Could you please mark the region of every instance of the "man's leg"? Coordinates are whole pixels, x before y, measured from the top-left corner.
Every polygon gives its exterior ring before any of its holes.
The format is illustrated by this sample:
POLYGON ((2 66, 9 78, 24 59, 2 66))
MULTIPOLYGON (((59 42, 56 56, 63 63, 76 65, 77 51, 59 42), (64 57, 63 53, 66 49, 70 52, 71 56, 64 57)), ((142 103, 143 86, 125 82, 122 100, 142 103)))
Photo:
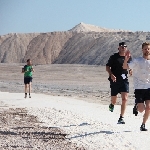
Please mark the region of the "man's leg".
POLYGON ((31 81, 29 84, 29 98, 31 98, 31 81))
POLYGON ((144 103, 138 103, 138 111, 142 113, 145 109, 144 117, 143 115, 143 120, 142 124, 140 128, 141 131, 147 131, 146 127, 145 129, 145 124, 149 117, 150 113, 150 100, 146 100, 145 102, 145 106, 144 103))
POLYGON ((117 96, 111 96, 111 104, 115 105, 117 100, 117 96))
POLYGON ((124 114, 126 109, 126 105, 128 96, 128 93, 126 92, 121 92, 122 102, 121 107, 121 111, 120 116, 118 122, 118 124, 125 124, 125 122, 123 118, 124 118, 124 114))
POLYGON ((114 82, 110 81, 111 95, 111 104, 109 106, 109 111, 113 112, 114 108, 115 103, 116 105, 118 91, 118 87, 116 83, 117 82, 114 82))
POLYGON ((145 106, 144 103, 138 103, 137 106, 137 110, 141 113, 145 110, 145 106))
POLYGON ((122 101, 121 108, 121 112, 120 114, 123 118, 126 108, 126 106, 128 97, 128 93, 124 92, 121 92, 122 101))
POLYGON ((143 119, 143 123, 141 124, 145 124, 149 117, 150 113, 150 100, 146 100, 145 103, 146 107, 145 105, 145 113, 143 119))
POLYGON ((25 84, 25 98, 27 98, 27 92, 28 84, 25 84))
POLYGON ((109 111, 113 112, 114 108, 115 103, 116 105, 117 96, 111 96, 111 104, 109 106, 109 111))

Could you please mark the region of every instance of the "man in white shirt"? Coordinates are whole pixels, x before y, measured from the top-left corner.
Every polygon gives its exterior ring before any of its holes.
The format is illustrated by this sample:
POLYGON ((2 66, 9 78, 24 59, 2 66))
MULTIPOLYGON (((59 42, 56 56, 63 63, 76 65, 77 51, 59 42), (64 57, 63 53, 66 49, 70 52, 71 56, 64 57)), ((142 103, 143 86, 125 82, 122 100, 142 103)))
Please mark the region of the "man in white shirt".
POLYGON ((133 80, 135 91, 135 97, 137 101, 137 107, 138 111, 142 113, 143 111, 145 112, 143 117, 143 121, 141 126, 140 129, 142 131, 147 131, 146 127, 145 129, 145 124, 148 119, 148 118, 150 114, 150 43, 145 42, 145 43, 142 44, 142 49, 143 55, 144 56, 133 59, 130 63, 127 62, 131 56, 129 51, 126 53, 125 58, 123 65, 123 69, 128 69, 128 68, 132 69, 133 73, 133 80))

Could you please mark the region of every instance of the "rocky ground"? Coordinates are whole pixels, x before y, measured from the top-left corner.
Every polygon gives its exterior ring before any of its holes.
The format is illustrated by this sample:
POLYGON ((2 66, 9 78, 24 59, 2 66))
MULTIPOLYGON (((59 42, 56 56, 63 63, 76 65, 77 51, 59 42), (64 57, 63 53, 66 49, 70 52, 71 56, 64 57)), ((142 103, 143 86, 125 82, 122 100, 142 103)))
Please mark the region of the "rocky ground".
POLYGON ((0 149, 12 150, 13 149, 17 150, 24 149, 43 150, 47 149, 58 150, 75 150, 77 149, 96 150, 148 150, 149 148, 150 138, 146 138, 150 135, 149 134, 150 121, 148 120, 146 124, 147 132, 141 132, 140 129, 144 113, 138 113, 137 117, 133 113, 133 105, 127 106, 126 112, 124 118, 126 124, 118 124, 118 119, 120 115, 120 106, 116 105, 113 113, 108 110, 108 105, 99 104, 91 103, 70 97, 54 96, 42 94, 32 94, 32 98, 23 99, 22 93, 14 93, 0 92, 0 101, 3 102, 0 106, 2 106, 3 110, 1 110, 0 137, 0 149), (8 110, 4 110, 5 107, 8 110))
POLYGON ((4 103, 0 103, 0 149, 3 150, 51 150, 49 149, 55 150, 59 149, 60 150, 84 150, 84 147, 79 147, 74 143, 71 142, 65 138, 66 134, 61 130, 58 128, 50 127, 46 127, 42 126, 42 122, 38 121, 37 117, 29 114, 25 108, 7 108, 2 104, 4 103))

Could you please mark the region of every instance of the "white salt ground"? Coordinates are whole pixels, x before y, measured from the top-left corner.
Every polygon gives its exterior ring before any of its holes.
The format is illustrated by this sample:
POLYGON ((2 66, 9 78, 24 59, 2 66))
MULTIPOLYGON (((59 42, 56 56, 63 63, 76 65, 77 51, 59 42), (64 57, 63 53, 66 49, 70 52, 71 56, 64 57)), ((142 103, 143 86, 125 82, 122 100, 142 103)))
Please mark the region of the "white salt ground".
POLYGON ((146 126, 149 130, 149 131, 145 132, 141 132, 139 129, 142 121, 142 114, 138 114, 138 116, 134 116, 132 113, 133 106, 127 106, 127 109, 125 117, 126 125, 116 124, 119 117, 120 106, 115 106, 115 109, 113 113, 109 112, 107 105, 96 104, 92 103, 88 103, 84 101, 71 98, 61 97, 56 97, 47 95, 39 94, 32 94, 32 98, 30 100, 29 98, 25 99, 23 98, 24 94, 16 93, 8 93, 0 92, 0 101, 2 101, 10 107, 14 106, 15 107, 23 107, 27 109, 30 114, 37 116, 40 121, 45 122, 41 124, 49 127, 58 127, 63 130, 68 134, 67 138, 73 142, 75 142, 79 145, 83 145, 86 149, 91 150, 148 150, 150 149, 150 121, 147 122, 146 126))

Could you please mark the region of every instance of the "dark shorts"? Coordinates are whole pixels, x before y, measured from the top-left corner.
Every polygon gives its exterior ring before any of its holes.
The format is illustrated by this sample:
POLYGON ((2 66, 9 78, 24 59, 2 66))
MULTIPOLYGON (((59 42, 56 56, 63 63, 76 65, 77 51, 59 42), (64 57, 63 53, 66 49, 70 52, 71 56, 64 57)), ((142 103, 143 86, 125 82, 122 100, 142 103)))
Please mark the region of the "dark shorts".
POLYGON ((24 77, 24 84, 30 84, 28 83, 32 82, 32 77, 24 77))
POLYGON ((134 95, 135 94, 136 103, 144 103, 144 101, 149 100, 150 100, 150 89, 135 89, 134 95))
POLYGON ((111 96, 115 96, 119 93, 124 92, 129 93, 129 84, 128 80, 121 80, 114 82, 111 80, 110 81, 111 95, 111 96))

